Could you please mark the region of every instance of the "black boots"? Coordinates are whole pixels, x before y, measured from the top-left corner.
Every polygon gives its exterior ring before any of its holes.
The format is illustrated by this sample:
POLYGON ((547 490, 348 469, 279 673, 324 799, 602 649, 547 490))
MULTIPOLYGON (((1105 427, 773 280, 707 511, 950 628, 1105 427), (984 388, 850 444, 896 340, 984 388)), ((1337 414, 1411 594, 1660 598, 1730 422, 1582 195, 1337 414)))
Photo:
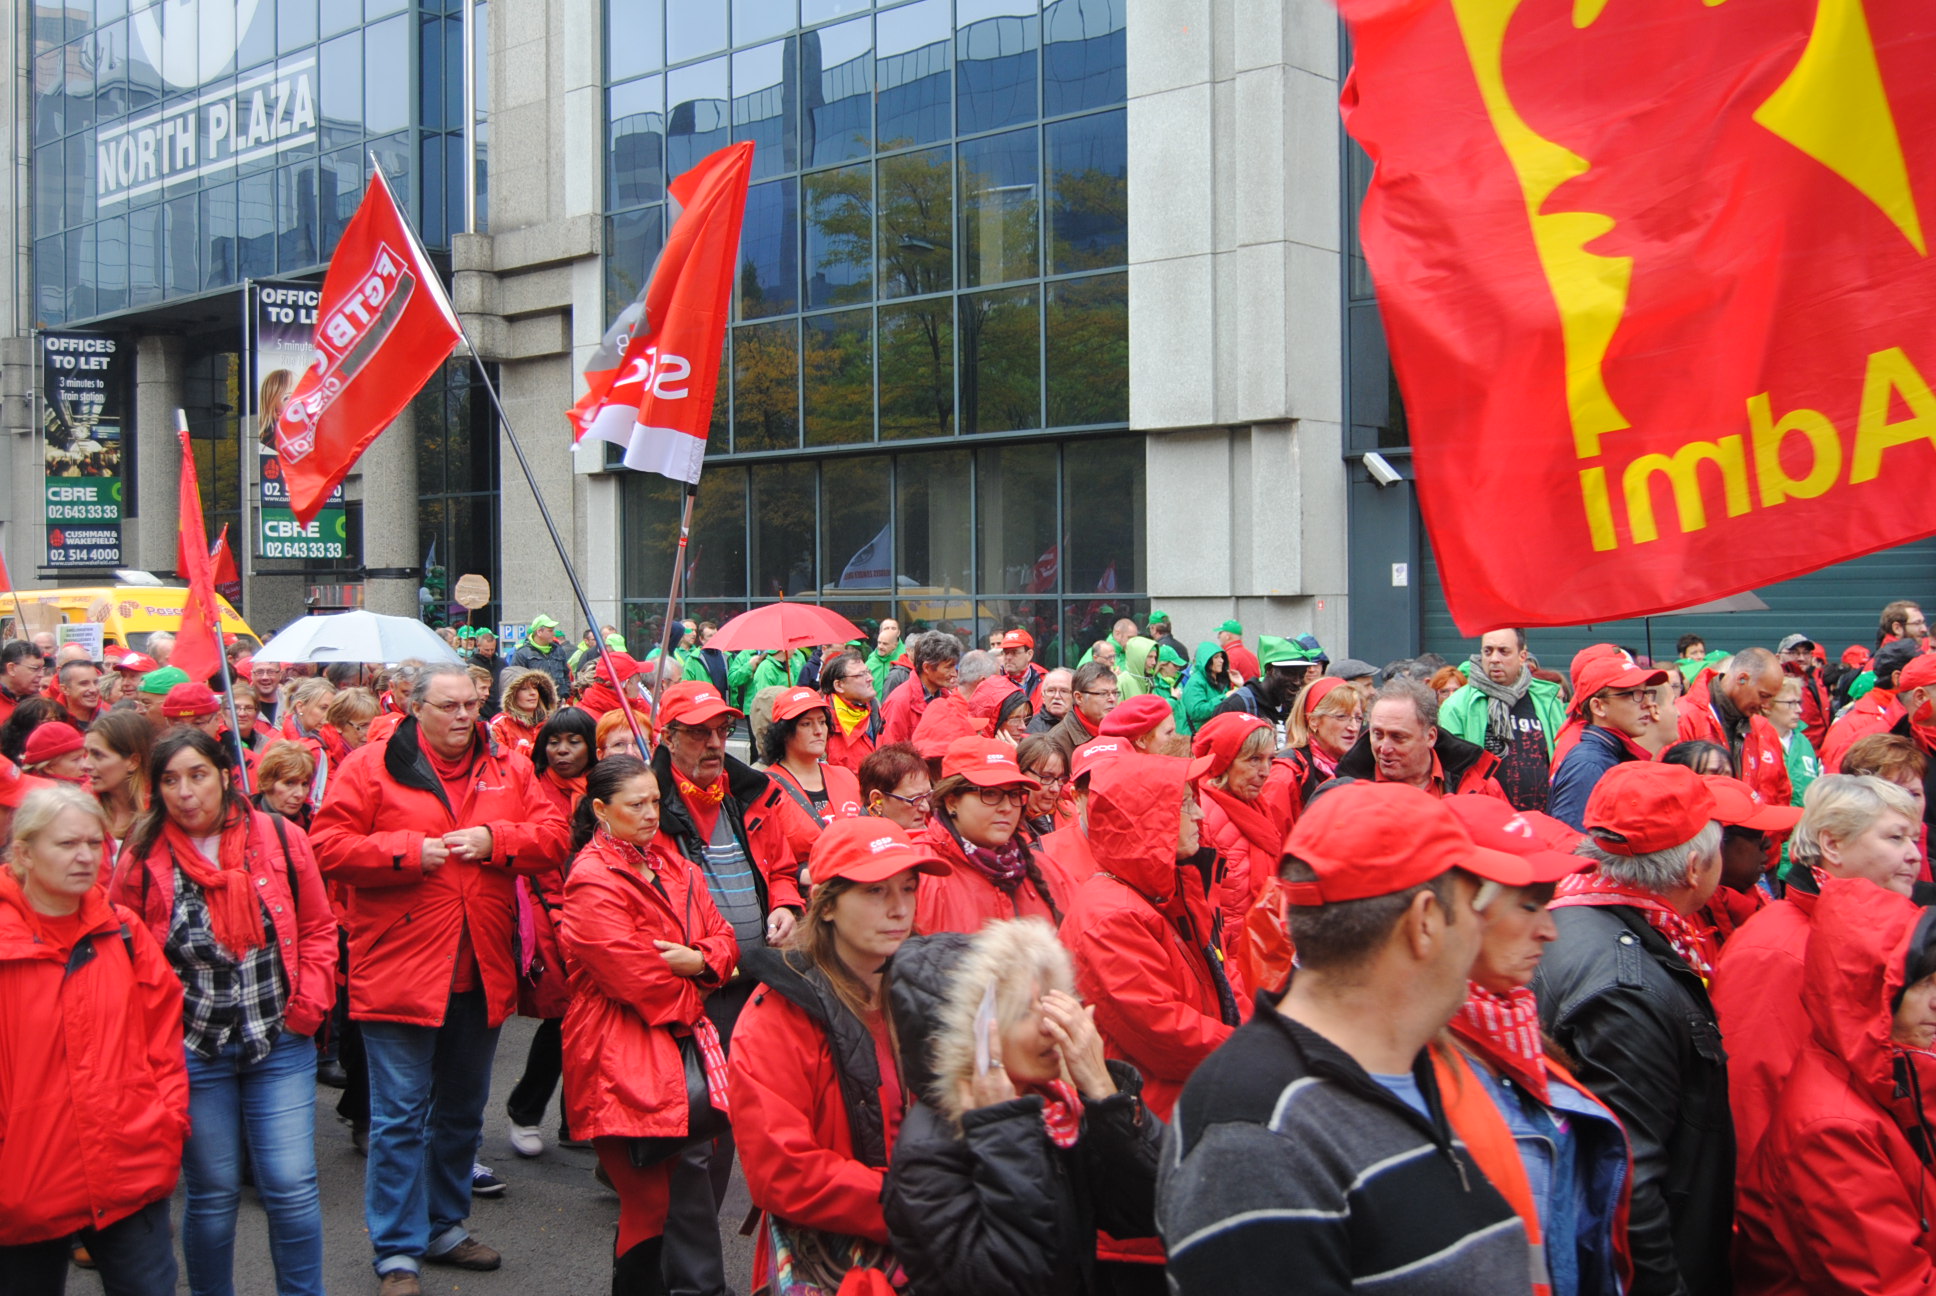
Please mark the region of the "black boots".
POLYGON ((614 1258, 612 1296, 662 1296, 665 1291, 661 1272, 663 1235, 639 1243, 623 1254, 614 1258))

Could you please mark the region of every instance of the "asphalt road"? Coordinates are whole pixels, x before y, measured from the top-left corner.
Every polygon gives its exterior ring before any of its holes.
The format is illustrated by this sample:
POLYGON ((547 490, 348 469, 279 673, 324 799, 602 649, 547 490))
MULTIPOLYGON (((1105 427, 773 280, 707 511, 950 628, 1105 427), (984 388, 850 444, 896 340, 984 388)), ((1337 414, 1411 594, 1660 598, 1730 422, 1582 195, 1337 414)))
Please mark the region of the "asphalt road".
MULTIPOLYGON (((469 1223, 472 1233, 504 1254, 502 1269, 482 1274, 425 1265, 422 1282, 427 1296, 458 1292, 476 1296, 601 1295, 610 1290, 610 1260, 618 1209, 616 1196, 593 1179, 593 1153, 554 1147, 559 1099, 555 1097, 545 1125, 547 1149, 530 1161, 511 1152, 502 1098, 516 1085, 536 1022, 514 1016, 502 1031, 485 1120, 483 1158, 510 1186, 501 1198, 476 1200, 469 1223)), ((338 1090, 318 1087, 317 1157, 325 1225, 325 1286, 330 1293, 374 1293, 376 1286, 362 1210, 365 1161, 350 1144, 348 1128, 334 1116, 338 1090)), ((266 1218, 252 1191, 245 1188, 237 1225, 235 1289, 239 1296, 262 1296, 276 1291, 268 1250, 266 1218)), ((737 1167, 722 1218, 727 1277, 735 1291, 745 1292, 750 1283, 752 1243, 736 1234, 750 1204, 737 1167)), ((67 1291, 93 1296, 102 1289, 96 1276, 75 1270, 67 1291)), ((177 1191, 172 1219, 179 1236, 183 1196, 177 1191)), ((177 1290, 189 1291, 184 1271, 177 1290)))

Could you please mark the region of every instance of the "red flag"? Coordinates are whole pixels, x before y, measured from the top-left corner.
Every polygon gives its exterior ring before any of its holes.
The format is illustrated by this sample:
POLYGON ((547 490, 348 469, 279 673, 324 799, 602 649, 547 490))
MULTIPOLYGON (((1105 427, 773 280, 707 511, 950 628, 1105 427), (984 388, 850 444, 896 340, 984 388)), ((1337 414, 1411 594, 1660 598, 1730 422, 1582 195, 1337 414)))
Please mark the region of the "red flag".
POLYGON ((437 274, 402 216, 379 169, 333 253, 323 286, 313 342, 318 357, 292 390, 277 421, 276 448, 287 485, 290 508, 301 522, 310 523, 365 449, 399 413, 456 347, 462 332, 437 274))
POLYGON ((205 681, 220 671, 222 651, 219 635, 219 613, 198 484, 198 475, 186 425, 177 428, 183 457, 178 496, 178 564, 189 587, 170 664, 184 670, 192 681, 205 681))
POLYGON ((1936 222, 1936 35, 1927 0, 1770 0, 1750 5, 1636 0, 1340 0, 1358 60, 1345 96, 1346 123, 1377 164, 1362 214, 1363 238, 1410 424, 1419 492, 1453 616, 1467 634, 1503 626, 1571 624, 1652 614, 1770 583, 1936 531, 1922 485, 1936 469, 1936 268, 1926 241, 1936 222))
POLYGON ((715 152, 670 183, 669 192, 682 207, 647 288, 611 327, 585 371, 589 391, 570 412, 576 440, 588 435, 626 447, 625 466, 690 483, 698 482, 711 423, 721 350, 730 307, 753 150, 752 142, 741 142, 715 152))
POLYGON ((240 585, 239 571, 228 543, 229 524, 224 523, 212 547, 210 556, 212 565, 213 581, 218 590, 223 586, 240 585))

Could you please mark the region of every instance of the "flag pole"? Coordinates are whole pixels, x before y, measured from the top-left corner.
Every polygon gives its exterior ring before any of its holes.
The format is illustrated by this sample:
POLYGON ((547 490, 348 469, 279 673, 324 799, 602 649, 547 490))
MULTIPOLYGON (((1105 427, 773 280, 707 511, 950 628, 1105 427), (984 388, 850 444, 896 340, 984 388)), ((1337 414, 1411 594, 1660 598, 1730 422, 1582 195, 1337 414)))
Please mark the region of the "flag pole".
POLYGON ((680 597, 692 517, 697 491, 696 483, 688 483, 685 488, 680 529, 668 598, 654 670, 654 688, 652 694, 652 712, 655 725, 657 721, 658 698, 663 691, 664 665, 669 656, 671 632, 680 597))
MULTIPOLYGON (((218 603, 206 609, 204 614, 209 617, 212 636, 218 659, 230 735, 235 748, 236 770, 245 799, 253 794, 243 740, 240 730, 228 657, 223 641, 220 607, 218 603)), ((176 408, 178 434, 186 442, 190 435, 185 409, 176 408)))

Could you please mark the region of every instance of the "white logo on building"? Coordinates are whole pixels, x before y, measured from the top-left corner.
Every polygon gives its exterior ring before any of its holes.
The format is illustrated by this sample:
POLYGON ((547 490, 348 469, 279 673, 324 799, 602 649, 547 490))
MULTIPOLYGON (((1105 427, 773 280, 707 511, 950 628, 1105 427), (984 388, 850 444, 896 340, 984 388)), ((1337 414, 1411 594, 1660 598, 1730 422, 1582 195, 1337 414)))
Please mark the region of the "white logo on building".
POLYGON ((169 87, 191 90, 212 80, 230 68, 236 56, 241 36, 248 31, 262 0, 134 0, 130 7, 130 26, 143 54, 169 87), (211 21, 202 22, 203 10, 208 9, 211 21), (233 10, 233 19, 221 15, 223 10, 233 10))

